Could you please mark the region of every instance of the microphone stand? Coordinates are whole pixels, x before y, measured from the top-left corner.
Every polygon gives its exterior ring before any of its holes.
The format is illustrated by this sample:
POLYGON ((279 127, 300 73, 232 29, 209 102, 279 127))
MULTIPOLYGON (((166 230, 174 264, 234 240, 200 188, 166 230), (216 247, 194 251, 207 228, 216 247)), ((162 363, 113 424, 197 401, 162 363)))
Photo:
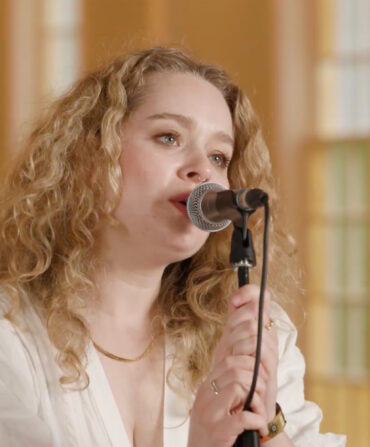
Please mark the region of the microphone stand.
MULTIPOLYGON (((251 411, 250 406, 256 387, 261 354, 263 319, 264 294, 267 276, 267 258, 269 215, 268 195, 263 190, 256 188, 249 189, 245 188, 238 191, 224 190, 222 186, 212 183, 204 183, 193 190, 187 201, 187 208, 189 217, 198 228, 208 231, 217 231, 226 227, 232 220, 234 224, 234 232, 232 238, 230 257, 230 263, 238 272, 239 287, 249 283, 249 269, 256 265, 251 233, 247 227, 248 216, 260 207, 264 207, 264 216, 263 255, 261 275, 261 284, 258 311, 258 325, 254 367, 251 385, 243 410, 251 411), (207 194, 211 194, 207 200, 203 200, 207 194)), ((255 430, 246 430, 238 436, 233 447, 259 447, 259 433, 255 430)))
MULTIPOLYGON (((241 227, 234 224, 234 229, 232 237, 230 257, 230 263, 233 268, 237 270, 239 288, 244 285, 249 283, 249 269, 256 265, 255 253, 252 240, 252 233, 247 227, 247 223, 250 212, 249 211, 241 210, 243 221, 243 226, 241 227)), ((234 447, 259 447, 260 445, 258 432, 255 430, 246 430, 238 436, 233 446, 234 447)), ((250 410, 250 402, 253 396, 254 390, 252 386, 243 410, 250 410)))

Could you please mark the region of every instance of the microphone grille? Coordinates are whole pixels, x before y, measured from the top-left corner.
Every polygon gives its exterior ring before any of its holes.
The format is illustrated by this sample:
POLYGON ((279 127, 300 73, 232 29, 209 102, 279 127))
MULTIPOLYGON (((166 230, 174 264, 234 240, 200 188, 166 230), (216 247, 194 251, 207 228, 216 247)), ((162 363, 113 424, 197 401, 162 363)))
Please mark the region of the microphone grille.
POLYGON ((204 215, 202 209, 202 201, 205 194, 211 191, 216 192, 221 191, 227 189, 222 185, 211 182, 203 183, 196 187, 189 196, 187 200, 187 212, 189 217, 193 224, 199 228, 204 231, 213 232, 221 231, 229 225, 231 221, 229 220, 225 220, 218 222, 212 222, 207 219, 204 215))

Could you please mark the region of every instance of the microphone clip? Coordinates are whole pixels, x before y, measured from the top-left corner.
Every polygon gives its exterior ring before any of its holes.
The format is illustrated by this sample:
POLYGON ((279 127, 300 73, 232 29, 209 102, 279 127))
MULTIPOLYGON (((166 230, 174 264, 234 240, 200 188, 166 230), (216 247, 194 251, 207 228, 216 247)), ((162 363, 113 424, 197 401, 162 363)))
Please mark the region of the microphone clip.
POLYGON ((230 264, 234 270, 236 270, 241 267, 247 268, 248 270, 256 265, 256 259, 255 252, 252 239, 252 234, 250 230, 246 227, 247 216, 245 215, 243 220, 245 220, 245 228, 235 225, 232 237, 231 245, 230 258, 230 264))

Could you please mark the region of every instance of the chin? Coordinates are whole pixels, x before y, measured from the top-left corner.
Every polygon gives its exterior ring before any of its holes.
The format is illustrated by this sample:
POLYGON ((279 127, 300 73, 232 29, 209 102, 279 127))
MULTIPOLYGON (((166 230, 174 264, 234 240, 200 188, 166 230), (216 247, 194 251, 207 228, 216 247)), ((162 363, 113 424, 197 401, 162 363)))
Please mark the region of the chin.
POLYGON ((185 237, 180 238, 176 241, 172 240, 173 244, 170 245, 165 248, 164 244, 162 248, 163 253, 167 258, 168 264, 179 262, 191 257, 197 253, 204 245, 209 235, 205 233, 205 237, 202 237, 201 240, 194 241, 194 238, 191 240, 185 237))

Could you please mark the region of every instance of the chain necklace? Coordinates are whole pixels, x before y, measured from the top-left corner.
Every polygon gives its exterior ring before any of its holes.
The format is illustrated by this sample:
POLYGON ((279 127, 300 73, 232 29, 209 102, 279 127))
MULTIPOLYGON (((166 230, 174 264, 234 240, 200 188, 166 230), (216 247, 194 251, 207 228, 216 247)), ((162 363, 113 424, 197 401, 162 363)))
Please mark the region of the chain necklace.
POLYGON ((131 359, 119 356, 116 355, 104 349, 100 346, 92 339, 91 339, 94 346, 98 351, 107 357, 113 360, 127 363, 139 361, 140 360, 149 354, 152 350, 155 344, 156 339, 157 338, 152 336, 151 340, 148 346, 147 347, 138 357, 131 359))

